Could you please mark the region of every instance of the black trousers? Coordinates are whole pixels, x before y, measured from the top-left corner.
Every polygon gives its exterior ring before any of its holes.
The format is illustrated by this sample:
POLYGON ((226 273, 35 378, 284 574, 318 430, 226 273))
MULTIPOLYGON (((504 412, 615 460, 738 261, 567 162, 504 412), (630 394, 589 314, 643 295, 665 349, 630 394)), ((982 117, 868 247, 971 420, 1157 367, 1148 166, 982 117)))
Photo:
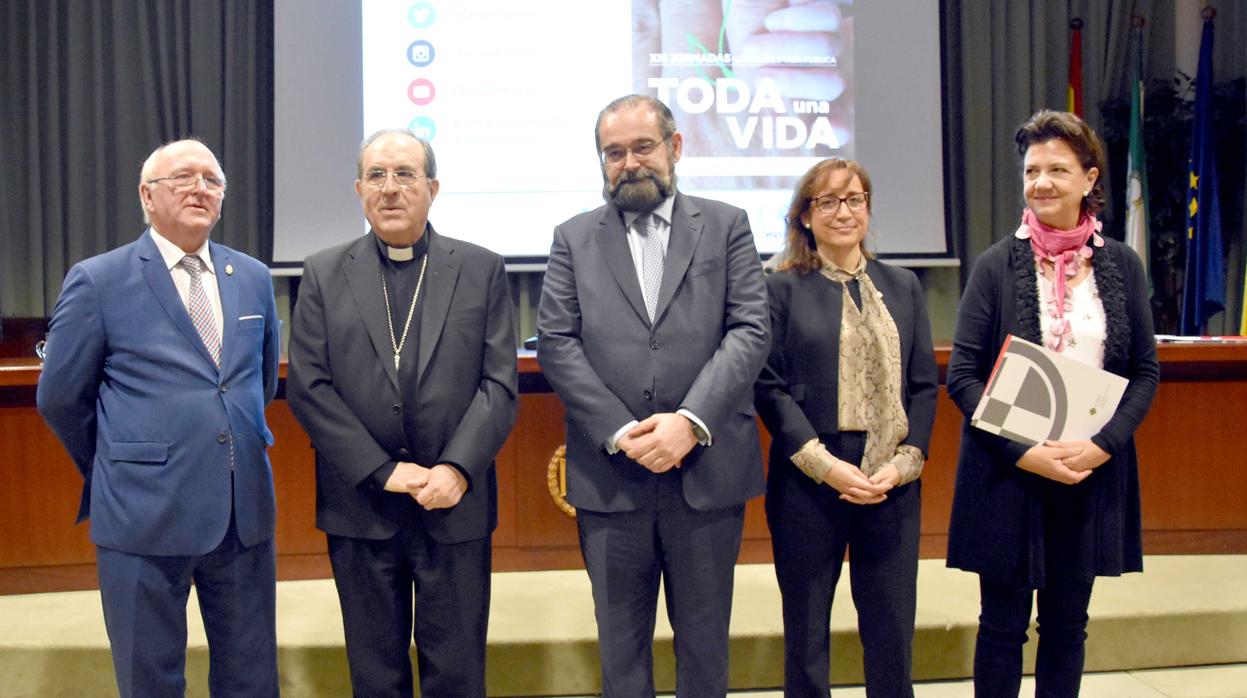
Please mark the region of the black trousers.
POLYGON ((413 597, 414 593, 414 629, 421 696, 481 697, 485 696, 485 653, 490 594, 491 541, 489 537, 456 544, 442 544, 430 538, 422 526, 413 521, 387 541, 328 536, 329 552, 343 615, 346 646, 354 695, 368 698, 407 697, 413 696, 413 676, 409 652, 413 634, 413 597))
POLYGON ((1086 629, 1094 576, 1080 543, 1081 521, 1092 514, 1076 491, 1058 490, 1043 499, 1044 587, 1039 589, 1011 581, 980 576, 981 610, 974 665, 975 696, 990 698, 1002 697, 1015 698, 1019 692, 1022 673, 1022 648, 1027 639, 1033 599, 1037 598, 1038 634, 1035 673, 1036 698, 1071 698, 1078 695, 1085 658, 1086 629))
POLYGON ((581 548, 592 586, 602 668, 603 697, 608 698, 652 698, 654 694, 652 648, 660 577, 663 583, 668 616, 673 628, 676 663, 676 694, 682 698, 720 698, 727 694, 729 626, 736 559, 740 549, 744 504, 704 512, 691 509, 684 500, 677 470, 657 477, 651 506, 638 511, 615 513, 576 512, 581 548))
MULTIPOLYGON (((920 524, 920 480, 895 488, 881 505, 859 505, 841 501, 835 488, 815 482, 790 463, 772 463, 768 478, 766 508, 783 608, 786 698, 829 695, 830 636, 830 613, 847 548, 850 555, 851 590, 858 615, 859 634, 862 642, 867 696, 911 696, 912 642, 916 609, 916 586, 920 524)), ((860 463, 866 436, 856 431, 823 440, 833 454, 851 463, 860 463)))
POLYGON ((1033 596, 1038 596, 1038 627, 1039 641, 1035 665, 1036 698, 1072 698, 1078 696, 1085 657, 1087 614, 1093 583, 1088 581, 1056 580, 1040 590, 992 582, 980 577, 981 611, 974 663, 975 695, 979 698, 1017 698, 1022 675, 1022 648, 1027 639, 1033 596))

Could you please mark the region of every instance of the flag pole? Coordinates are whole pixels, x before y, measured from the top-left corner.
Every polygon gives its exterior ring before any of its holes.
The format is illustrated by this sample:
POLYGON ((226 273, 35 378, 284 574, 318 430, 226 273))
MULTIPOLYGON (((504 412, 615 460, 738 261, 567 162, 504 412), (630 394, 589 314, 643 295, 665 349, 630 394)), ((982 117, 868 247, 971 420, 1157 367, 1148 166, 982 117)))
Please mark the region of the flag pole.
POLYGON ((1067 111, 1074 113, 1081 118, 1083 114, 1082 63, 1082 50, 1081 33, 1084 23, 1081 18, 1075 17, 1070 22, 1071 36, 1067 94, 1067 111))
POLYGON ((1142 49, 1144 17, 1134 16, 1131 21, 1132 26, 1130 112, 1127 184, 1126 242, 1139 256, 1148 280, 1149 296, 1152 296, 1152 280, 1150 260, 1150 225, 1146 151, 1144 140, 1144 92, 1142 58, 1142 49))

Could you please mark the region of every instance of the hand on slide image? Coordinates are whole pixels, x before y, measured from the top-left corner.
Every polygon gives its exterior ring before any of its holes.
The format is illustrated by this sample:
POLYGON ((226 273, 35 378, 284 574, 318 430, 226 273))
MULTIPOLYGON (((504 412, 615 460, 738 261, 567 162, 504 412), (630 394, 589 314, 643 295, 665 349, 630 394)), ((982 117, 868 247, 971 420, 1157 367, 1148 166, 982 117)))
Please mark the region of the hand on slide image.
POLYGON ((749 82, 765 77, 774 80, 784 100, 803 99, 835 101, 845 92, 847 71, 842 64, 849 56, 846 50, 851 40, 852 18, 846 17, 836 3, 825 0, 723 0, 728 10, 725 32, 735 64, 742 64, 733 71, 749 82), (780 62, 768 62, 766 58, 795 59, 802 57, 836 57, 836 66, 803 65, 794 66, 780 62))
MULTIPOLYGON (((800 119, 812 143, 848 145, 852 137, 852 20, 843 4, 826 0, 633 0, 634 90, 654 95, 649 78, 701 79, 712 85, 723 78, 739 80, 750 93, 750 101, 756 100, 761 92, 777 95, 785 117, 800 119), (731 63, 693 65, 670 58, 690 54, 730 54, 731 63), (802 59, 834 57, 834 65, 802 59), (820 119, 818 135, 812 130, 820 119), (665 62, 655 65, 654 56, 665 62), (798 112, 798 103, 807 109, 798 112)), ((674 89, 666 92, 657 94, 677 113, 677 124, 685 135, 685 155, 830 155, 828 148, 793 148, 791 144, 796 128, 764 134, 769 125, 756 119, 751 127, 747 118, 775 116, 781 113, 773 108, 724 114, 723 104, 701 111, 680 108, 674 89)))

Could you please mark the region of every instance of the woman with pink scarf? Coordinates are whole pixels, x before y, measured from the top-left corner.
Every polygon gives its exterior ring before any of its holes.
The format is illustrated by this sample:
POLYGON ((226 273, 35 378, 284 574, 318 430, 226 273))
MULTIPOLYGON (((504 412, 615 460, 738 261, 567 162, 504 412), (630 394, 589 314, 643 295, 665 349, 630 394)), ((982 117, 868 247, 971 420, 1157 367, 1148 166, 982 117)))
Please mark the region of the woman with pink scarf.
POLYGON ((974 665, 975 696, 1018 696, 1022 670, 1022 656, 1033 600, 1037 595, 1039 639, 1035 671, 1036 696, 1077 696, 1084 664, 1087 612, 1095 577, 1142 571, 1142 550, 1138 470, 1133 435, 1149 409, 1159 375, 1146 274, 1136 254, 1120 242, 1102 236, 1096 214, 1104 204, 1105 155, 1101 140, 1074 114, 1044 110, 1033 115, 1016 133, 1026 205, 1018 228, 978 257, 960 303, 954 344, 947 373, 947 390, 965 416, 950 527, 947 565, 980 575, 981 611, 974 665), (1129 379, 1129 385, 1115 414, 1098 434, 1081 441, 1051 441, 1029 446, 977 429, 969 424, 1005 338, 1011 334, 1129 379))

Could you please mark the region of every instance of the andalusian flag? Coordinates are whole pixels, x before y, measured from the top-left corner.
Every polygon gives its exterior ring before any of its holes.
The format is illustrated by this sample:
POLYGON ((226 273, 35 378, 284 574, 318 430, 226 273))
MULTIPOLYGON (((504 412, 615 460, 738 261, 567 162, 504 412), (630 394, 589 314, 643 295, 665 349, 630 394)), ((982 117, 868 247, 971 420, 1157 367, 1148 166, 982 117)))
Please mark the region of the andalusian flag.
POLYGON ((1225 298, 1224 257, 1219 207, 1213 124, 1213 77, 1212 73, 1213 23, 1210 18, 1204 21, 1196 83, 1195 104, 1190 156, 1188 218, 1186 246, 1186 266, 1180 322, 1180 333, 1184 335, 1203 335, 1207 319, 1224 308, 1225 298))
POLYGON ((1142 78, 1142 56, 1143 18, 1136 18, 1132 36, 1134 47, 1132 58, 1128 169, 1126 231, 1126 242, 1141 259, 1148 280, 1150 296, 1151 280, 1149 257, 1150 237, 1148 231, 1149 220, 1148 189, 1146 173, 1146 158, 1143 140, 1143 111, 1144 89, 1142 78))
POLYGON ((1082 58, 1081 28, 1084 22, 1079 18, 1075 18, 1070 22, 1071 34, 1070 56, 1068 72, 1068 85, 1067 92, 1068 100, 1067 111, 1074 113, 1080 117, 1083 116, 1082 58))

